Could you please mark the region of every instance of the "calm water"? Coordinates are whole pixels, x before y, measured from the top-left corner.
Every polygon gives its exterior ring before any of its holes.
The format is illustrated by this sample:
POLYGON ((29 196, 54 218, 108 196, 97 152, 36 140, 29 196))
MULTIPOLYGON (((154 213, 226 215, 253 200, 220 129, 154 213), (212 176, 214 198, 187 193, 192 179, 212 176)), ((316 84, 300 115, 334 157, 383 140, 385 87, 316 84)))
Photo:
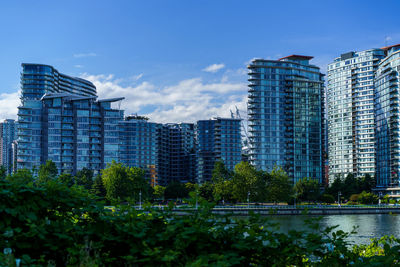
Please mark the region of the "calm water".
MULTIPOLYGON (((378 214, 371 215, 371 214, 365 215, 336 215, 322 216, 321 225, 323 228, 331 226, 340 225, 336 230, 342 230, 346 232, 352 232, 353 227, 357 227, 357 233, 350 236, 349 241, 355 244, 368 243, 371 238, 378 237, 378 238, 384 235, 393 235, 398 238, 400 238, 400 215, 378 214)), ((276 222, 280 224, 280 229, 285 232, 289 230, 307 230, 308 228, 304 224, 305 219, 310 218, 310 216, 305 216, 300 215, 296 216, 270 216, 272 222, 276 222)))

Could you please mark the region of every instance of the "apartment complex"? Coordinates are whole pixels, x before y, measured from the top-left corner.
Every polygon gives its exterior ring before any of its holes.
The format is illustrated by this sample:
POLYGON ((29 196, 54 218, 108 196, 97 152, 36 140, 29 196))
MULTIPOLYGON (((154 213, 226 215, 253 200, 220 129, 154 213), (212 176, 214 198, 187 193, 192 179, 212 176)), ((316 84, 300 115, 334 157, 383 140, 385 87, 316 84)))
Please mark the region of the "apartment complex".
POLYGON ((324 110, 323 106, 324 84, 323 75, 318 67, 309 63, 313 57, 297 55, 293 55, 276 60, 254 59, 248 67, 249 71, 248 107, 249 127, 249 161, 257 168, 270 171, 276 166, 282 167, 292 179, 294 183, 305 177, 312 177, 322 183, 323 175, 322 163, 324 110))
MULTIPOLYGON (((32 169, 45 162, 46 156, 42 147, 42 138, 47 134, 43 125, 44 122, 42 117, 44 108, 42 98, 47 94, 55 93, 68 94, 85 97, 96 97, 96 88, 91 82, 78 78, 71 77, 61 73, 51 66, 40 64, 22 64, 21 83, 21 104, 18 108, 18 168, 25 168, 32 169)), ((59 98, 57 101, 61 101, 59 98)))
MULTIPOLYGON (((375 76, 375 112, 376 128, 375 132, 376 136, 376 175, 378 188, 386 188, 392 191, 396 188, 397 193, 400 193, 399 180, 400 182, 400 115, 399 108, 400 100, 399 96, 400 92, 399 84, 400 62, 400 44, 382 48, 385 56, 379 63, 375 76)), ((389 193, 394 195, 394 192, 389 193)))
POLYGON ((343 54, 328 65, 327 76, 328 131, 329 181, 332 183, 336 176, 344 178, 348 173, 352 173, 358 177, 366 174, 375 175, 375 125, 374 101, 375 93, 374 80, 379 61, 384 57, 384 51, 380 49, 372 49, 360 52, 351 52, 343 54))
POLYGON ((158 155, 159 157, 158 148, 158 135, 161 125, 153 122, 148 122, 148 118, 142 116, 130 115, 123 120, 119 122, 119 162, 120 162, 128 166, 134 166, 139 167, 147 171, 152 185, 159 184, 160 180, 158 166, 158 155))
POLYGON ((236 164, 240 163, 241 159, 241 120, 233 118, 223 118, 217 117, 207 120, 201 120, 197 122, 196 129, 197 151, 197 183, 201 184, 207 181, 210 181, 212 177, 212 172, 216 161, 222 161, 227 169, 232 171, 236 164))
POLYGON ((13 151, 12 147, 13 143, 16 139, 16 133, 17 125, 15 121, 11 119, 7 119, 3 121, 5 122, 0 123, 0 165, 4 166, 7 170, 7 173, 10 174, 13 172, 14 159, 13 155, 13 151))

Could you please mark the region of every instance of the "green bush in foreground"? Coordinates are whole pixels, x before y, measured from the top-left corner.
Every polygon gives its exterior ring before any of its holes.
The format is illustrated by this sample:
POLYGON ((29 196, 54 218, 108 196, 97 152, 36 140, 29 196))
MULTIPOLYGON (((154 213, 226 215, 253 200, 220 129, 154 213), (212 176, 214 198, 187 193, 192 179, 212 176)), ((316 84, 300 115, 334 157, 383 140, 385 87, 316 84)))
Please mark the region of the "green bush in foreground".
POLYGON ((120 206, 110 209, 106 208, 83 189, 76 186, 69 188, 63 184, 53 181, 43 184, 41 188, 18 185, 1 179, 0 184, 0 250, 0 266, 12 266, 16 259, 21 260, 21 266, 185 266, 311 266, 318 265, 347 266, 389 265, 399 264, 399 240, 392 237, 374 241, 368 246, 349 246, 345 239, 349 234, 342 231, 334 231, 334 228, 321 229, 316 222, 309 222, 310 228, 316 230, 307 232, 291 231, 287 234, 279 232, 263 218, 255 215, 245 218, 234 219, 228 216, 217 216, 210 213, 211 206, 205 202, 198 211, 181 216, 174 213, 169 209, 162 211, 154 210, 149 207, 142 211, 138 211, 128 206, 120 206))

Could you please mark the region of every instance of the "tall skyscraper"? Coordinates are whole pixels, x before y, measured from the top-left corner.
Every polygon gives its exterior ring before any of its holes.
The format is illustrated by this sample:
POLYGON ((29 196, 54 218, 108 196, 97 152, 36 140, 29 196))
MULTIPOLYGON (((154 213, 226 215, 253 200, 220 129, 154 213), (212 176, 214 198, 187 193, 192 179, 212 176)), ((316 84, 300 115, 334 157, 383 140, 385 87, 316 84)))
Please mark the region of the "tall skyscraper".
POLYGON ((309 63, 311 56, 292 55, 278 60, 270 60, 256 59, 248 66, 249 72, 248 106, 249 126, 249 161, 257 168, 270 171, 276 166, 282 167, 292 179, 294 183, 305 177, 312 177, 322 183, 323 167, 322 157, 323 133, 323 107, 322 103, 324 88, 323 75, 318 67, 309 63))
POLYGON ((374 111, 374 85, 375 71, 378 66, 379 60, 384 57, 384 51, 380 49, 372 49, 359 52, 351 52, 343 54, 328 65, 327 78, 328 129, 329 182, 333 182, 336 176, 344 178, 347 174, 352 173, 358 177, 366 174, 375 175, 375 137, 374 130, 375 126, 374 111))
POLYGON ((7 169, 7 173, 10 174, 13 172, 13 162, 12 145, 14 141, 16 138, 16 131, 17 125, 14 120, 10 119, 6 119, 4 122, 0 123, 0 148, 1 146, 0 164, 2 165, 7 169))
POLYGON ((241 159, 241 152, 242 148, 241 143, 241 130, 240 119, 215 117, 209 120, 201 120, 197 122, 196 127, 197 153, 197 183, 201 184, 207 181, 210 181, 212 177, 212 171, 214 168, 215 162, 219 160, 223 162, 228 170, 233 170, 236 164, 240 163, 241 159))
POLYGON ((66 93, 79 96, 92 97, 96 97, 96 88, 91 82, 78 78, 71 77, 61 73, 51 66, 40 64, 22 64, 21 83, 21 104, 18 108, 18 168, 26 168, 31 169, 40 165, 45 159, 41 148, 43 135, 48 133, 43 132, 42 121, 42 115, 43 107, 41 99, 47 93, 66 93))
POLYGON ((378 188, 387 188, 391 192, 387 192, 391 195, 400 194, 400 179, 400 121, 399 117, 400 113, 399 109, 400 99, 400 86, 399 82, 400 72, 400 44, 382 48, 386 56, 380 62, 376 71, 375 88, 375 100, 376 140, 376 175, 378 188))

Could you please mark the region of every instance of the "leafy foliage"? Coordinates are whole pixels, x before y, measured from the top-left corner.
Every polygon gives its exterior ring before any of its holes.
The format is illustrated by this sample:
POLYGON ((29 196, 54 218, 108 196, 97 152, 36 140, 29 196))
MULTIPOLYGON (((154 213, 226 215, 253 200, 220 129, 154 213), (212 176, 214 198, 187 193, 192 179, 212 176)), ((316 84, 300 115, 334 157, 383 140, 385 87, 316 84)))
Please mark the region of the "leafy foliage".
POLYGON ((318 181, 314 179, 310 178, 305 178, 300 180, 296 183, 294 188, 298 198, 299 199, 303 201, 315 201, 319 198, 320 194, 320 187, 318 181))
POLYGON ((127 167, 121 164, 113 161, 106 169, 102 170, 102 178, 103 184, 106 190, 106 197, 109 201, 119 199, 123 200, 132 199, 135 201, 138 201, 140 197, 139 195, 141 194, 142 199, 150 199, 152 194, 152 190, 149 184, 145 179, 145 173, 142 169, 135 167, 127 167))
POLYGON ((49 160, 47 160, 45 164, 40 165, 38 173, 38 182, 41 183, 45 183, 51 180, 55 180, 57 178, 58 172, 56 165, 53 161, 49 160))
POLYGON ((0 180, 0 234, 0 247, 11 254, 0 254, 0 265, 9 266, 15 258, 21 259, 23 266, 208 266, 345 266, 349 265, 362 266, 391 266, 397 264, 399 259, 399 240, 391 237, 373 241, 371 244, 351 247, 346 240, 349 234, 342 231, 335 231, 333 226, 322 230, 317 221, 308 221, 309 227, 315 231, 291 231, 285 234, 279 231, 264 218, 254 215, 247 218, 235 218, 228 216, 216 216, 211 211, 212 205, 204 203, 200 209, 183 216, 177 215, 171 210, 156 210, 149 207, 145 212, 136 210, 130 206, 116 206, 111 210, 107 209, 80 186, 69 187, 60 182, 51 180, 39 187, 17 185, 6 180, 0 180))

